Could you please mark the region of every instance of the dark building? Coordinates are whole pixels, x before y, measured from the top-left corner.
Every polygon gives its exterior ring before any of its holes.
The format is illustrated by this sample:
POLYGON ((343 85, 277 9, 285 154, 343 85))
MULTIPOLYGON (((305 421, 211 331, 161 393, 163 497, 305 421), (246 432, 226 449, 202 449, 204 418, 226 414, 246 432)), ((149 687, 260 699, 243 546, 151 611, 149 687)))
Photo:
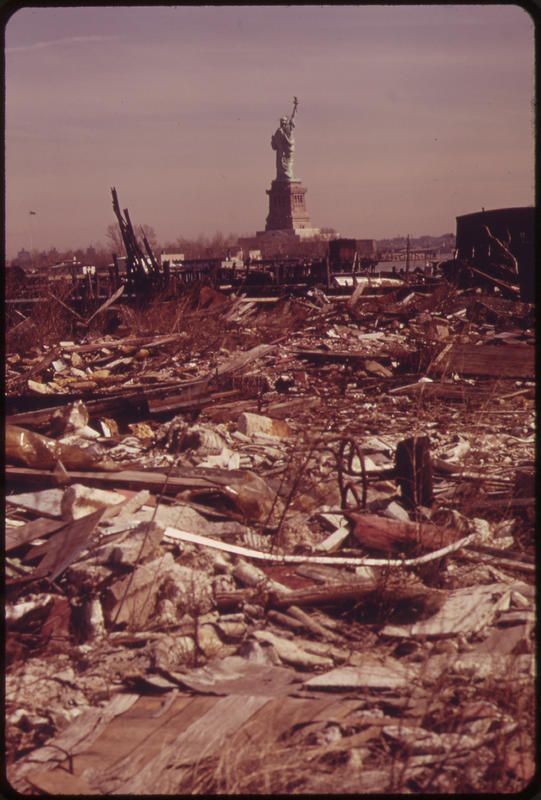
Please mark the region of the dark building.
POLYGON ((484 226, 488 227, 491 233, 505 245, 517 260, 518 265, 521 299, 526 302, 534 302, 534 249, 535 207, 528 206, 497 209, 457 216, 456 240, 457 258, 464 261, 473 261, 476 255, 486 244, 484 236, 484 226))
POLYGON ((329 242, 329 256, 331 264, 333 267, 352 266, 356 250, 356 240, 354 239, 339 238, 329 242))
POLYGON ((372 262, 377 263, 376 241, 372 239, 359 239, 337 238, 329 242, 329 256, 332 267, 336 269, 341 268, 351 268, 356 254, 362 266, 369 266, 372 262))
POLYGON ((31 253, 23 248, 18 253, 16 258, 14 262, 18 266, 23 268, 23 269, 32 267, 32 258, 31 253))

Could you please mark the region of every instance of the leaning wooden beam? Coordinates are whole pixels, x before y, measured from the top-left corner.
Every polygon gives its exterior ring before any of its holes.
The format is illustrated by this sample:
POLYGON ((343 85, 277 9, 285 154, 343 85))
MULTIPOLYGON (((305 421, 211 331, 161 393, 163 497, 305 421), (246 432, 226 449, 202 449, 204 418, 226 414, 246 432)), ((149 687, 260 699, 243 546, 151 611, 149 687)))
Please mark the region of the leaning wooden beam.
POLYGON ((98 315, 104 311, 112 305, 122 294, 124 290, 124 285, 121 285, 92 315, 86 320, 84 322, 85 325, 89 325, 92 320, 98 315))
POLYGON ((113 210, 117 219, 122 237, 128 260, 128 271, 131 264, 133 266, 134 255, 131 242, 129 238, 127 224, 122 215, 119 204, 117 192, 115 187, 111 187, 113 210))
POLYGON ((162 276, 162 271, 158 262, 153 252, 150 244, 144 232, 143 228, 141 228, 141 234, 146 252, 150 259, 153 272, 158 276, 162 276))
POLYGON ((513 300, 518 298, 520 293, 517 285, 506 282, 477 268, 472 265, 468 267, 472 273, 476 274, 494 284, 500 288, 506 297, 513 300))
POLYGON ((129 214, 129 210, 125 207, 124 211, 124 215, 126 222, 126 229, 130 238, 133 249, 137 259, 137 263, 140 269, 144 270, 146 264, 144 255, 138 242, 135 233, 129 214))
POLYGON ((84 318, 77 312, 72 308, 65 303, 58 297, 52 292, 48 291, 47 296, 52 299, 59 303, 62 307, 74 316, 81 322, 85 322, 84 318))
POLYGON ((36 556, 41 556, 41 561, 31 574, 12 579, 7 586, 8 591, 15 591, 22 586, 45 577, 53 581, 77 558, 86 547, 89 540, 103 516, 106 509, 101 508, 85 516, 66 524, 62 529, 55 533, 40 547, 39 552, 35 552, 36 556))

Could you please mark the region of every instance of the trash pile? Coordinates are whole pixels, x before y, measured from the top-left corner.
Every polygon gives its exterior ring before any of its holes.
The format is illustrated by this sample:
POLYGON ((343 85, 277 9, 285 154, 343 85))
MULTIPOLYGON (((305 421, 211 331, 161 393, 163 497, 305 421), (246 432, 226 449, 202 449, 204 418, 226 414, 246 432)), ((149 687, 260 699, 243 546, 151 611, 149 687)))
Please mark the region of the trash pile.
POLYGON ((207 286, 181 300, 158 302, 142 310, 111 303, 87 325, 74 324, 72 338, 37 346, 22 330, 7 331, 6 508, 6 744, 9 782, 25 794, 315 793, 519 791, 534 775, 534 307, 443 283, 427 294, 403 288, 379 295, 360 285, 346 301, 330 300, 319 290, 270 302, 225 295, 207 286))

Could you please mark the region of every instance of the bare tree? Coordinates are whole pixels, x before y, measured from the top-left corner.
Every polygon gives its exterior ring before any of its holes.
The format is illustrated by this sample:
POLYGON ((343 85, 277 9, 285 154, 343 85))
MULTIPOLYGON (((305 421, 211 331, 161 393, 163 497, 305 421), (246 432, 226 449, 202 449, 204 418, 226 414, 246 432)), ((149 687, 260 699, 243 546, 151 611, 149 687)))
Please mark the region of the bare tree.
POLYGON ((125 255, 125 248, 120 230, 117 224, 112 223, 108 225, 106 234, 107 238, 107 242, 111 249, 111 251, 117 255, 125 255))

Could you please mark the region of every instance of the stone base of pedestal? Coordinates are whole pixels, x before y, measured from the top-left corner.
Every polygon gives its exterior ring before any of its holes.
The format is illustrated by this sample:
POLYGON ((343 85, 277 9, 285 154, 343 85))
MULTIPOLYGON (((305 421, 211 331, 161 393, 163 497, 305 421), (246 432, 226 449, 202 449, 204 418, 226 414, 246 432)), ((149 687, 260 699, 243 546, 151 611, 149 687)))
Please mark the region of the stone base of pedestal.
POLYGON ((261 231, 257 231, 255 235, 261 239, 265 238, 269 240, 279 238, 285 240, 297 241, 317 238, 321 238, 321 232, 319 228, 295 228, 293 229, 276 229, 261 231))
POLYGON ((250 250, 259 250, 264 258, 269 257, 286 256, 284 255, 311 257, 319 254, 321 248, 320 243, 327 241, 327 237, 322 236, 319 228, 306 228, 304 229, 289 229, 258 231, 255 236, 238 238, 238 246, 246 252, 250 250))
POLYGON ((307 191, 300 181, 284 181, 274 180, 267 192, 269 199, 269 211, 266 221, 265 231, 288 230, 295 233, 306 229, 312 229, 310 219, 306 210, 305 196, 307 191))

